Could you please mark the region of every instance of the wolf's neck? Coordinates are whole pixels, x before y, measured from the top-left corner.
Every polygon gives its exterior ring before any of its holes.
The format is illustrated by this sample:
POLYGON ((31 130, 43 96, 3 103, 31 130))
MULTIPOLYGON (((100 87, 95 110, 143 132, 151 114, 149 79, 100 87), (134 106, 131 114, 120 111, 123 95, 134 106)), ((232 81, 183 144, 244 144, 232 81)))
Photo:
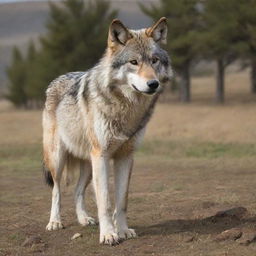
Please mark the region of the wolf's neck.
POLYGON ((152 96, 147 96, 132 90, 126 94, 120 90, 118 85, 119 81, 115 81, 112 77, 111 73, 112 69, 106 56, 100 60, 100 61, 93 69, 89 71, 90 89, 92 93, 93 97, 93 101, 96 105, 99 112, 101 112, 104 117, 114 125, 115 132, 118 133, 118 130, 123 131, 128 135, 134 135, 146 125, 150 118, 153 112, 154 107, 158 97, 158 95, 152 96))
POLYGON ((131 130, 129 136, 132 137, 138 133, 138 132, 144 128, 150 119, 153 113, 156 102, 158 98, 158 95, 156 95, 150 102, 149 104, 144 110, 139 117, 138 121, 137 122, 131 130))
POLYGON ((158 95, 151 97, 140 95, 136 92, 134 92, 134 99, 132 100, 122 95, 117 94, 113 92, 109 94, 101 95, 97 105, 98 111, 102 113, 102 115, 106 122, 109 122, 112 128, 112 132, 118 136, 125 136, 130 138, 145 127, 152 115, 158 95))

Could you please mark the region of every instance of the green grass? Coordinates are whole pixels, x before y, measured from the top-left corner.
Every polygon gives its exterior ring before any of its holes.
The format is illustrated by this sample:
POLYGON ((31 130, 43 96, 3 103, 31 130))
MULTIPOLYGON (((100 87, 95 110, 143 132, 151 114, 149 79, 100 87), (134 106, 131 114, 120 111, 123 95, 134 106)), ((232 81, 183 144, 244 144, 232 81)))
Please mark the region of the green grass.
POLYGON ((23 143, 25 144, 18 144, 0 145, 0 159, 1 161, 6 160, 17 157, 17 158, 26 156, 27 157, 33 158, 36 154, 38 157, 42 150, 41 145, 37 144, 27 144, 23 143))
POLYGON ((142 156, 153 155, 165 157, 176 158, 204 158, 209 159, 225 157, 234 158, 249 157, 256 156, 256 144, 236 143, 224 143, 202 142, 189 141, 183 142, 173 141, 153 140, 149 140, 144 142, 138 152, 138 156, 142 156))
POLYGON ((204 157, 208 158, 229 157, 233 157, 237 158, 242 157, 247 157, 256 156, 256 144, 237 144, 239 143, 233 144, 213 143, 204 143, 206 144, 201 144, 196 146, 193 148, 189 148, 186 152, 186 156, 191 157, 204 157))
MULTIPOLYGON (((137 154, 137 157, 156 157, 160 159, 169 159, 186 158, 190 159, 195 158, 205 159, 226 158, 239 158, 256 156, 256 144, 228 143, 197 142, 193 141, 180 142, 176 141, 153 140, 146 140, 140 148, 137 154)), ((33 171, 41 169, 42 165, 42 148, 40 144, 18 144, 14 145, 0 145, 0 169, 4 169, 13 172, 19 172, 20 175, 24 174, 25 175, 33 171)), ((151 188, 157 191, 163 188, 151 188)))
MULTIPOLYGON (((211 142, 181 141, 148 140, 147 140, 146 140, 139 149, 137 155, 139 156, 154 156, 152 155, 174 158, 208 158, 233 157, 235 158, 256 156, 256 144, 236 143, 215 143, 211 142)), ((13 145, 0 145, 0 166, 6 166, 14 168, 14 169, 21 166, 26 167, 33 167, 41 165, 42 159, 42 148, 40 144, 19 144, 13 145)))
POLYGON ((24 234, 21 233, 21 232, 17 232, 12 234, 9 236, 9 239, 14 241, 19 242, 24 241, 25 237, 24 234))
POLYGON ((151 192, 154 192, 159 193, 164 191, 165 189, 165 187, 163 183, 156 182, 158 183, 152 183, 150 189, 151 192))
POLYGON ((2 169, 14 172, 19 172, 20 176, 22 174, 26 174, 32 171, 39 170, 42 166, 42 153, 41 145, 37 144, 18 144, 12 145, 14 144, 10 145, 0 145, 0 169, 2 169))

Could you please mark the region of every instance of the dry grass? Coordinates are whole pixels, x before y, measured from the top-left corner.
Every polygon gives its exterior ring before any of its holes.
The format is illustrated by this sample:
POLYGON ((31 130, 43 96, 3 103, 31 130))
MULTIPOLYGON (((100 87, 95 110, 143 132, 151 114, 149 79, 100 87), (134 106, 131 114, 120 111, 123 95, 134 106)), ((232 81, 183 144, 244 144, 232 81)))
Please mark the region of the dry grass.
POLYGON ((150 123, 146 134, 147 138, 162 138, 174 140, 185 140, 190 139, 198 141, 225 142, 239 142, 254 143, 256 136, 256 120, 254 117, 255 110, 256 96, 250 94, 249 87, 249 75, 247 71, 245 72, 228 74, 226 81, 226 103, 222 106, 217 106, 214 102, 214 93, 215 79, 207 77, 199 78, 194 78, 192 82, 192 104, 183 104, 177 103, 177 97, 171 97, 168 104, 158 104, 153 119, 150 123))
POLYGON ((230 105, 218 106, 190 104, 192 105, 168 104, 160 104, 157 106, 155 114, 152 121, 149 125, 148 130, 146 134, 147 138, 155 137, 156 138, 176 140, 183 140, 192 139, 198 141, 227 142, 241 142, 254 143, 256 136, 256 119, 254 118, 255 112, 255 103, 247 103, 249 104, 230 105))

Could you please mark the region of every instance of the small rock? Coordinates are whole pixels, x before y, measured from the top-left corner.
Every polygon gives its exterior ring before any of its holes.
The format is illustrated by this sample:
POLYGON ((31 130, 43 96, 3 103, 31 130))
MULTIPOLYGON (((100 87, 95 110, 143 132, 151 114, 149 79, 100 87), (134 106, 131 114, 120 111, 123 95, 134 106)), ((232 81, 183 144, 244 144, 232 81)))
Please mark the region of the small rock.
POLYGON ((248 230, 242 234, 244 235, 239 239, 237 241, 239 244, 244 245, 248 245, 253 242, 256 241, 256 231, 248 230))
POLYGON ((196 236, 194 235, 187 237, 185 240, 186 243, 193 242, 195 240, 196 236))
POLYGON ((203 209, 207 209, 212 207, 216 205, 216 203, 208 201, 206 201, 202 203, 202 207, 203 209))
POLYGON ((194 233, 190 232, 187 232, 183 233, 183 241, 187 243, 195 241, 198 239, 198 233, 192 232, 194 233))
POLYGON ((38 243, 40 244, 32 244, 31 249, 32 252, 35 253, 39 253, 44 251, 46 247, 46 244, 42 243, 38 243))
POLYGON ((216 236, 214 240, 218 241, 231 240, 236 240, 242 236, 242 234, 243 234, 241 229, 237 228, 231 228, 233 229, 226 230, 216 236))
POLYGON ((74 240, 80 237, 82 237, 82 234, 78 233, 77 233, 73 235, 71 239, 72 240, 74 240))
POLYGON ((243 207, 234 207, 236 208, 232 208, 227 210, 217 212, 215 216, 218 217, 235 217, 239 219, 241 219, 244 215, 248 213, 247 209, 243 207))
POLYGON ((42 242, 41 237, 36 235, 31 237, 25 238, 27 239, 23 242, 22 246, 24 247, 31 246, 34 244, 37 244, 42 242))

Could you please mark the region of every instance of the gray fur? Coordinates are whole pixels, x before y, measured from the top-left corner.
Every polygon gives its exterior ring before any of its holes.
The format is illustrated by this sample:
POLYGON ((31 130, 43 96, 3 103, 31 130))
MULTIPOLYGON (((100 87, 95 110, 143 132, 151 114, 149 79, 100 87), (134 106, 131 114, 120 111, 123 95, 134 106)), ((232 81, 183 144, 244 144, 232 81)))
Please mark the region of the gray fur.
MULTIPOLYGON (((109 45, 103 57, 96 66, 86 72, 70 72, 55 79, 49 86, 46 93, 46 101, 43 116, 43 127, 44 161, 47 167, 46 176, 48 183, 53 182, 53 193, 51 217, 46 230, 55 230, 63 227, 60 220, 60 179, 65 165, 67 173, 80 164, 80 176, 76 190, 76 210, 79 222, 83 225, 95 222, 92 218, 88 216, 83 203, 83 193, 92 176, 97 202, 100 225, 100 242, 113 245, 121 239, 137 236, 133 230, 128 228, 126 221, 126 213, 128 186, 133 162, 133 152, 140 142, 147 124, 151 116, 160 93, 172 74, 168 55, 152 37, 147 35, 146 30, 127 30, 120 21, 114 20, 111 25, 109 38, 113 39, 113 29, 122 31, 127 37, 115 41, 109 40, 109 45), (116 205, 113 224, 109 215, 108 174, 108 165, 111 158, 114 162, 116 188, 116 205), (147 82, 153 79, 161 83, 158 88, 151 89, 147 82), (135 65, 129 62, 136 59, 135 65), (67 159, 73 159, 71 164, 67 159), (157 61, 152 60, 157 56, 157 61)), ((157 25, 149 30, 152 34, 157 25)), ((165 25, 161 22, 161 26, 165 25)))

